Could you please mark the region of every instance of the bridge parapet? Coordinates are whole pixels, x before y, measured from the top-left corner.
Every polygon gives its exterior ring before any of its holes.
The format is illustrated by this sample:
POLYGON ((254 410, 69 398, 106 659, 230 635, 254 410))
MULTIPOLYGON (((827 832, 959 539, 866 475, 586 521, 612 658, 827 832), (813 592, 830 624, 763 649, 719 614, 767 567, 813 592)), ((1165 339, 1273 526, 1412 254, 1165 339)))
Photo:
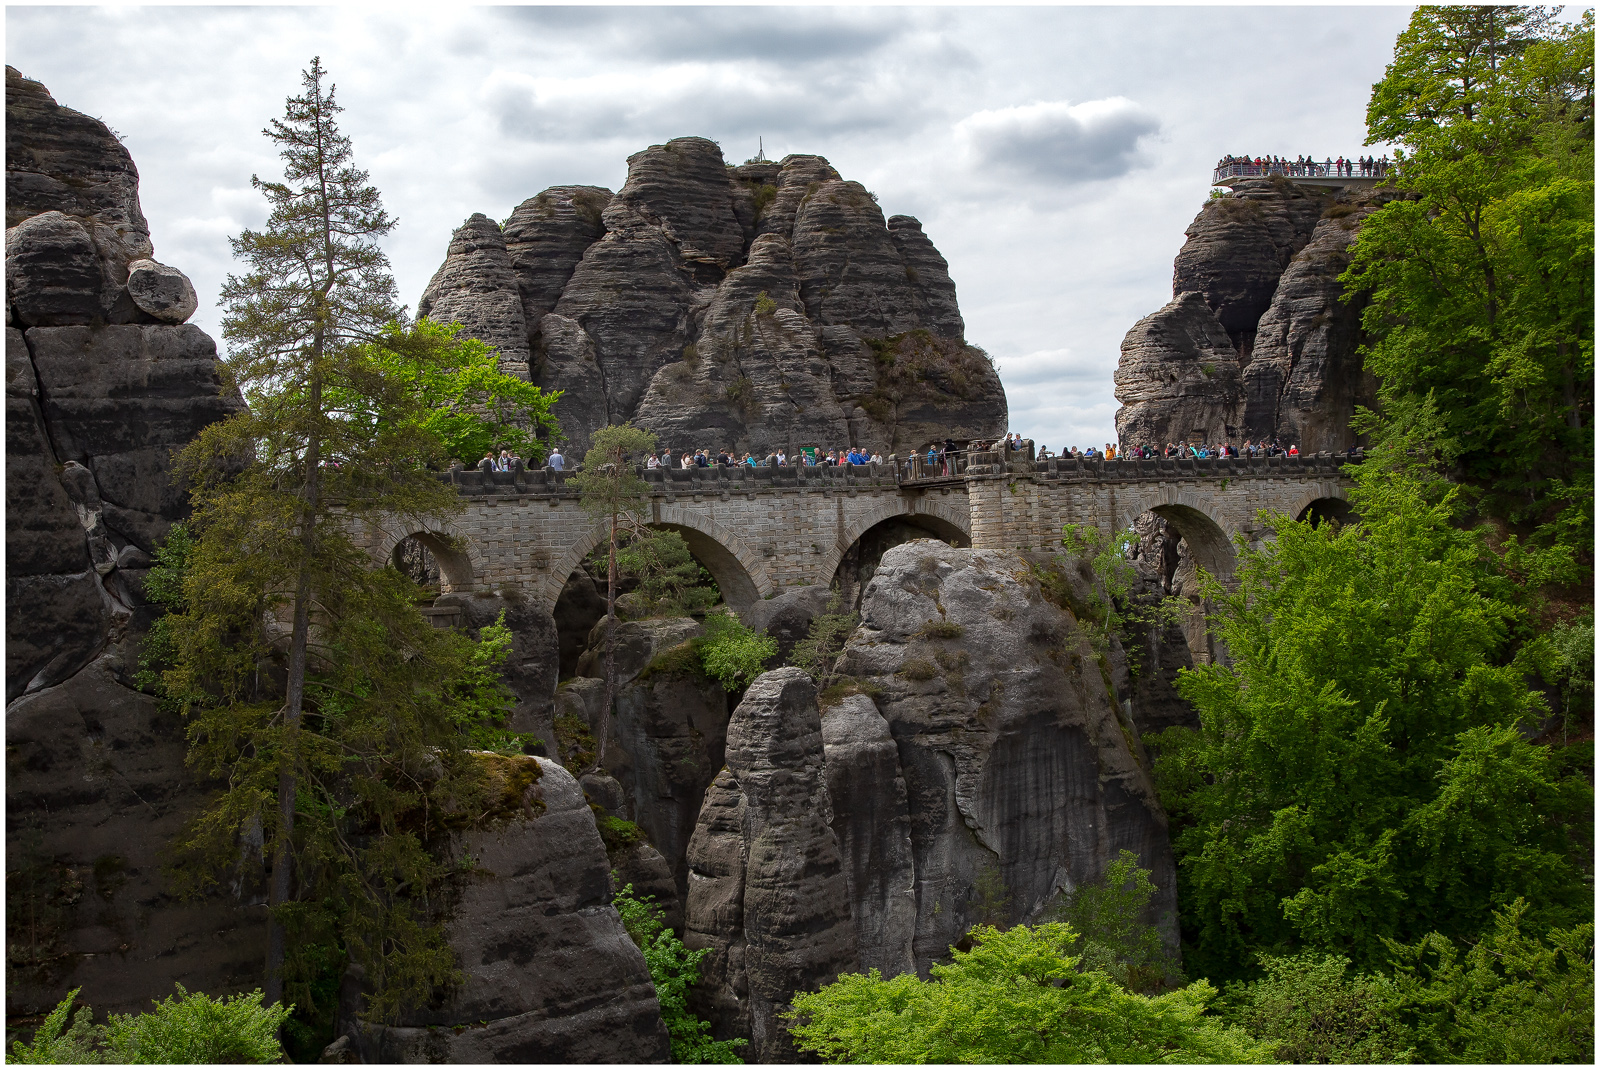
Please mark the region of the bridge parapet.
MULTIPOLYGON (((635 465, 636 472, 647 484, 652 498, 739 491, 792 490, 873 489, 898 486, 894 464, 875 465, 756 467, 736 465, 651 470, 635 465)), ((441 480, 452 483, 461 495, 472 497, 511 496, 578 498, 578 490, 571 483, 573 472, 543 468, 501 472, 485 472, 475 469, 454 470, 438 474, 441 480)))

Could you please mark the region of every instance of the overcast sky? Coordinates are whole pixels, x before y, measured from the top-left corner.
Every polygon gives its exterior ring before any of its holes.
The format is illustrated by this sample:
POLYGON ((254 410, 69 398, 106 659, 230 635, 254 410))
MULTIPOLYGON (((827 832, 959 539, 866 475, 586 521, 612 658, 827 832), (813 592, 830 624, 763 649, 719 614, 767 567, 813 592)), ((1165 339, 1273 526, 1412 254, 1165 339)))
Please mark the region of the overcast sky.
POLYGON ((250 174, 280 177, 280 163, 260 129, 281 111, 311 56, 320 55, 337 85, 344 129, 400 225, 387 243, 403 301, 412 306, 443 257, 451 230, 475 211, 503 219, 521 201, 554 184, 623 185, 628 154, 679 135, 713 138, 731 163, 753 156, 762 137, 768 157, 818 153, 875 193, 886 214, 914 214, 950 264, 970 340, 998 358, 1014 428, 1054 448, 1110 441, 1116 407, 1112 379, 1123 334, 1170 298, 1171 263, 1208 191, 1212 164, 1225 153, 1333 156, 1362 153, 1365 104, 1411 11, 1408 7, 462 8, 433 5, 403 11, 301 7, 6 8, 6 62, 45 84, 60 103, 103 119, 124 138, 137 163, 157 258, 185 270, 202 296, 195 322, 218 335, 217 291, 231 267, 227 236, 265 221, 265 202, 250 187, 250 174))

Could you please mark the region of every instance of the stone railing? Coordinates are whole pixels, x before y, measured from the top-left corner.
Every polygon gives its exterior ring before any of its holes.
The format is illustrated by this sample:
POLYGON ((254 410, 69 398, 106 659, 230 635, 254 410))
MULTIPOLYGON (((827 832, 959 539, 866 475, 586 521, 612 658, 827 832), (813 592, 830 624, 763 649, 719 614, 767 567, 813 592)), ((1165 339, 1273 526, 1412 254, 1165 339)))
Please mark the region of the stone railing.
MULTIPOLYGON (((651 494, 671 495, 744 490, 804 490, 897 485, 895 463, 865 465, 754 467, 742 465, 649 469, 635 464, 635 471, 650 487, 651 494)), ((508 495, 512 496, 577 497, 577 490, 567 486, 574 473, 543 468, 519 468, 506 472, 486 472, 476 469, 455 469, 438 475, 440 479, 454 484, 460 494, 472 496, 508 495)))
POLYGON ((1379 161, 1364 169, 1359 162, 1347 159, 1342 168, 1336 163, 1319 164, 1313 163, 1298 164, 1291 162, 1269 164, 1237 163, 1219 166, 1214 169, 1212 185, 1222 184, 1232 179, 1262 177, 1280 175, 1290 178, 1349 179, 1380 179, 1386 177, 1396 169, 1393 161, 1379 161))

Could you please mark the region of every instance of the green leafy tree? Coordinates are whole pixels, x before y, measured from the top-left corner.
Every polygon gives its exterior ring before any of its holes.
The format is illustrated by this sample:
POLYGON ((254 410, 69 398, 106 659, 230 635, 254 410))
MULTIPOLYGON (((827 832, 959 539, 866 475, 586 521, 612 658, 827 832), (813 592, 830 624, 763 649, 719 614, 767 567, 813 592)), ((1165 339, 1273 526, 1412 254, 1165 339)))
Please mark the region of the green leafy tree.
MULTIPOLYGON (((420 429, 439 443, 445 456, 472 465, 492 449, 506 449, 535 464, 547 453, 539 434, 555 438, 561 431, 552 410, 562 392, 545 392, 539 386, 500 371, 496 351, 481 341, 460 335, 460 324, 441 324, 425 318, 409 326, 387 324, 365 354, 372 374, 382 376, 390 387, 413 398, 420 429)), ((327 387, 332 412, 374 424, 385 417, 364 383, 351 390, 335 383, 327 387)))
POLYGON ((1276 1045, 1275 1059, 1292 1063, 1401 1063, 1414 1061, 1415 1053, 1407 1040, 1411 1033, 1399 1017, 1400 996, 1393 982, 1383 974, 1351 974, 1349 960, 1341 956, 1306 952, 1291 956, 1263 955, 1259 961, 1265 976, 1255 982, 1229 985, 1224 1016, 1249 1034, 1276 1045))
POLYGON ((693 557, 685 540, 677 531, 647 529, 630 534, 617 551, 618 575, 633 579, 637 582, 633 594, 638 598, 640 611, 647 617, 681 617, 703 612, 718 601, 720 594, 709 575, 693 557))
POLYGON ((712 1040, 709 1024, 693 1015, 687 1004, 687 990, 700 981, 700 963, 711 954, 710 948, 690 952, 673 931, 665 926, 660 909, 650 897, 636 897, 629 883, 613 899, 629 935, 644 954, 660 1004, 662 1018, 668 1029, 673 1062, 682 1064, 701 1063, 742 1064, 736 1052, 749 1042, 741 1038, 724 1041, 712 1040))
POLYGON ((1083 939, 1079 957, 1079 971, 1097 970, 1107 974, 1123 987, 1133 991, 1146 992, 1181 982, 1182 973, 1174 957, 1168 952, 1156 927, 1143 918, 1157 890, 1147 870, 1139 867, 1137 854, 1123 849, 1098 880, 1084 883, 1046 907, 1046 919, 1068 923, 1083 939))
POLYGON ((222 288, 230 368, 251 408, 208 428, 180 455, 178 469, 190 482, 193 517, 163 560, 182 563, 153 588, 170 608, 154 644, 147 680, 187 721, 190 766, 223 787, 174 846, 176 889, 195 894, 235 878, 241 838, 260 834, 270 866, 266 999, 281 1004, 288 983, 302 1007, 310 1001, 308 949, 338 946, 365 968, 373 989, 369 1012, 380 1017, 457 976, 452 955, 426 903, 448 872, 427 849, 443 815, 473 799, 479 777, 462 725, 493 718, 509 699, 485 681, 488 658, 465 636, 435 629, 416 611, 417 587, 393 569, 376 567, 361 542, 387 525, 425 525, 460 510, 459 499, 434 473, 448 457, 433 420, 435 397, 418 380, 444 376, 467 358, 450 331, 402 327, 386 258, 375 242, 394 226, 334 121, 339 108, 317 59, 268 132, 285 160, 284 182, 253 180, 272 206, 264 231, 244 230, 232 246, 248 270, 222 288))
POLYGON ((168 997, 156 1003, 155 1010, 137 1015, 111 1015, 106 1028, 108 1061, 129 1064, 251 1064, 277 1062, 283 1058, 277 1032, 293 1008, 280 1005, 263 1005, 261 992, 213 999, 202 993, 189 993, 179 984, 176 997, 168 997))
POLYGON ((19 1040, 13 1042, 9 1062, 44 1064, 91 1064, 103 1061, 99 1048, 102 1032, 93 1022, 93 1010, 83 1005, 73 1016, 72 1005, 82 988, 74 988, 47 1016, 36 1031, 30 1043, 26 1044, 19 1040))
POLYGON ((1483 532, 1460 525, 1460 490, 1427 473, 1427 443, 1413 442, 1361 465, 1352 499, 1362 522, 1338 527, 1271 519, 1272 542, 1241 554, 1235 590, 1206 579, 1207 594, 1218 608, 1213 624, 1234 660, 1183 672, 1177 688, 1196 708, 1201 728, 1160 734, 1156 773, 1173 825, 1187 966, 1215 978, 1238 978, 1252 971, 1257 953, 1284 954, 1307 948, 1346 956, 1363 970, 1381 967, 1388 939, 1409 942, 1436 931, 1452 939, 1473 939, 1488 924, 1492 911, 1526 895, 1541 925, 1569 924, 1588 913, 1591 897, 1583 856, 1591 822, 1592 791, 1558 753, 1528 742, 1521 732, 1546 712, 1514 644, 1524 618, 1483 532))
POLYGON ((105 1026, 94 1026, 92 1008, 80 1007, 69 1029, 62 1030, 79 989, 74 989, 48 1016, 29 1045, 14 1042, 10 1062, 23 1063, 82 1064, 265 1064, 284 1060, 277 1034, 293 1008, 282 1005, 263 1005, 261 991, 216 999, 201 993, 189 993, 179 984, 176 995, 155 1002, 155 1010, 136 1015, 111 1015, 105 1026))
POLYGON ((604 691, 602 721, 594 768, 603 767, 611 710, 616 691, 614 656, 619 547, 627 530, 641 531, 647 526, 643 516, 648 503, 648 486, 636 470, 632 459, 656 448, 655 434, 626 423, 597 429, 591 437, 591 445, 572 481, 580 493, 580 505, 585 512, 608 523, 607 611, 604 644, 604 691))
POLYGON ((836 585, 832 590, 824 611, 813 616, 806 638, 795 644, 787 660, 788 665, 799 667, 811 675, 815 681, 819 692, 823 692, 840 682, 838 671, 846 643, 859 623, 859 615, 844 609, 842 593, 836 585))
POLYGON ((1420 1061, 1482 1063, 1593 1063, 1595 1051, 1594 926, 1591 920, 1566 929, 1550 929, 1542 938, 1523 931, 1528 904, 1520 898, 1495 914, 1487 931, 1462 954, 1457 943, 1435 933, 1408 947, 1395 946, 1394 1018, 1408 1029, 1420 1061))
POLYGON ((1374 89, 1368 112, 1369 143, 1398 142, 1401 167, 1394 182, 1407 194, 1364 220, 1344 279, 1350 290, 1371 296, 1362 321, 1371 341, 1363 350, 1366 367, 1378 376, 1384 415, 1401 420, 1431 398, 1446 426, 1441 446, 1463 480, 1484 495, 1483 506, 1570 560, 1552 576, 1568 584, 1582 579, 1592 554, 1594 305, 1593 11, 1575 23, 1558 23, 1538 8, 1420 7, 1397 42, 1394 62, 1374 89))
POLYGON ((730 612, 708 614, 705 620, 706 634, 696 642, 706 674, 719 682, 725 691, 736 691, 746 686, 763 671, 765 663, 777 653, 777 640, 748 628, 730 612))
POLYGON ((1004 930, 981 925, 971 932, 972 951, 952 950, 953 962, 932 965, 930 982, 908 972, 885 981, 877 970, 844 976, 814 993, 795 993, 788 1025, 799 1047, 832 1062, 921 1063, 1247 1063, 1266 1061, 1272 1049, 1204 1012, 1216 991, 1203 981, 1152 998, 1127 992, 1102 972, 1079 972, 1078 957, 1070 953, 1078 934, 1061 922, 1004 930))

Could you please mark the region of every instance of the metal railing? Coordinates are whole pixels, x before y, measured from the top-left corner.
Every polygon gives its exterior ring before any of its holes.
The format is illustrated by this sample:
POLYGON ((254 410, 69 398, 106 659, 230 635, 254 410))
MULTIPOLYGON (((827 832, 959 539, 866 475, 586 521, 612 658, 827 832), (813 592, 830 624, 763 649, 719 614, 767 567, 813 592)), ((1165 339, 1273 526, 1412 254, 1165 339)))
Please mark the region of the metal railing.
POLYGON ((1394 162, 1381 160, 1365 166, 1356 161, 1346 160, 1342 166, 1337 163, 1298 163, 1287 161, 1269 164, 1237 163, 1218 166, 1214 171, 1213 186, 1237 178, 1267 177, 1278 175, 1290 178, 1385 178, 1395 170, 1394 162))

